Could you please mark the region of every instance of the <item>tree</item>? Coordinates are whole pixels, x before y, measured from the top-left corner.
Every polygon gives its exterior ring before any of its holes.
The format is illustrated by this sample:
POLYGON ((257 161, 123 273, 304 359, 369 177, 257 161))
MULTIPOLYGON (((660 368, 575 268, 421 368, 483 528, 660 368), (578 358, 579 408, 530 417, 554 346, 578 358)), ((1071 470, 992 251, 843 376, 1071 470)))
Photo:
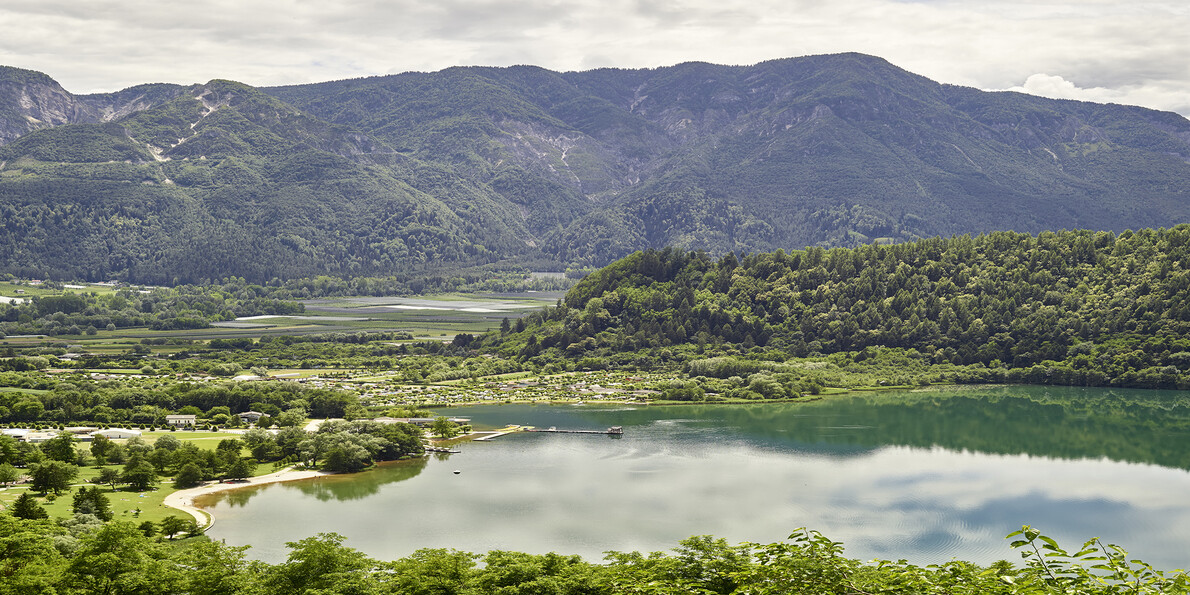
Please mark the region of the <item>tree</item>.
POLYGON ((99 473, 92 481, 102 484, 110 485, 114 491, 116 489, 116 485, 122 481, 120 470, 112 467, 105 467, 100 469, 99 473))
POLYGON ((422 441, 423 431, 417 425, 406 423, 394 423, 392 424, 375 424, 372 433, 383 438, 385 442, 382 449, 375 455, 378 460, 395 460, 411 456, 419 456, 425 453, 422 441))
POLYGON ((369 414, 366 408, 356 402, 345 407, 343 417, 349 421, 368 418, 369 414))
POLYGON ((184 531, 188 528, 185 520, 172 515, 165 518, 160 521, 160 528, 161 534, 167 536, 171 541, 175 535, 184 531))
POLYGON ((73 557, 63 576, 63 582, 78 592, 115 595, 151 595, 176 592, 178 579, 176 566, 167 563, 165 552, 151 542, 137 526, 128 522, 116 521, 105 524, 97 530, 85 536, 80 547, 73 557))
POLYGON ((76 514, 90 514, 95 516, 104 521, 110 521, 113 517, 109 499, 101 493, 99 487, 97 486, 92 488, 80 487, 73 497, 72 504, 72 511, 76 514))
POLYGON ((323 468, 328 471, 337 472, 356 472, 366 468, 371 461, 367 450, 360 445, 348 442, 343 442, 330 447, 325 451, 323 468))
MULTIPOLYGON (((308 438, 308 434, 300 427, 293 426, 291 427, 282 427, 274 438, 277 446, 280 450, 281 456, 286 457, 298 454, 302 442, 308 438)), ((253 456, 259 460, 265 460, 257 457, 254 452, 253 456)))
POLYGON ((252 476, 253 472, 253 463, 248 459, 241 458, 232 463, 226 474, 226 479, 239 480, 252 476))
POLYGON ((75 465, 56 460, 48 460, 30 467, 30 474, 32 478, 31 488, 44 494, 52 490, 56 495, 69 489, 71 482, 78 476, 78 469, 75 465))
POLYGON ((14 466, 6 462, 0 464, 0 485, 5 485, 14 483, 19 479, 20 474, 14 466))
POLYGON ((77 457, 75 446, 76 440, 73 435, 67 432, 61 432, 55 437, 41 444, 41 448, 47 457, 54 460, 69 463, 74 463, 77 457))
POLYGON ((106 464, 107 458, 111 451, 114 443, 107 437, 102 435, 93 435, 90 451, 95 460, 97 466, 102 466, 106 464))
POLYGON ((122 464, 126 462, 127 451, 126 451, 125 447, 118 443, 112 443, 111 449, 107 452, 106 457, 107 462, 113 464, 122 464))
POLYGON ((234 547, 211 541, 195 543, 178 554, 181 562, 188 569, 184 576, 185 588, 183 592, 193 595, 224 595, 242 593, 255 593, 255 580, 258 575, 254 572, 255 564, 246 560, 245 552, 249 546, 234 547))
POLYGON ((156 440, 153 445, 155 449, 163 449, 172 452, 177 450, 182 444, 179 439, 171 435, 163 435, 156 440))
POLYGON ((465 588, 477 573, 475 569, 475 560, 480 556, 473 553, 442 549, 421 549, 406 557, 393 561, 392 565, 391 592, 421 595, 445 595, 465 592, 465 588))
POLYGON ((216 449, 216 454, 221 467, 231 466, 239 457, 243 444, 242 442, 236 439, 225 439, 220 441, 216 449))
POLYGON ((124 482, 126 482, 133 491, 142 491, 146 490, 157 481, 158 475, 156 470, 153 465, 146 460, 142 455, 138 454, 133 456, 125 466, 122 476, 124 482))
POLYGON ((20 452, 19 443, 14 437, 6 435, 0 435, 0 463, 5 463, 18 464, 18 457, 20 452))
POLYGON ((14 502, 11 509, 13 516, 24 519, 43 519, 48 518, 48 514, 45 510, 34 498, 30 493, 24 491, 14 502))
POLYGON ((444 416, 437 416, 431 426, 431 432, 436 436, 443 438, 450 438, 458 434, 457 424, 444 416))
POLYGON ((147 537, 152 537, 157 534, 157 525, 151 521, 147 520, 138 525, 138 529, 147 537))
POLYGON ((307 418, 306 410, 301 408, 291 408, 280 413, 275 419, 275 424, 282 428, 287 427, 296 427, 304 425, 307 418))
MULTIPOLYGON (((249 450, 254 450, 259 446, 265 444, 270 444, 275 442, 273 434, 265 429, 259 428, 252 428, 243 434, 243 442, 249 450)), ((237 450, 237 456, 239 454, 237 450)))
POLYGON ((294 594, 331 592, 344 593, 360 593, 381 592, 370 570, 376 566, 376 562, 357 550, 341 545, 345 537, 334 533, 325 533, 296 542, 287 542, 290 552, 286 562, 273 567, 265 579, 265 583, 273 592, 294 594))
POLYGON ((49 527, 44 523, 30 523, 14 515, 0 514, 0 569, 0 595, 51 595, 62 592, 57 588, 61 568, 64 564, 64 559, 57 549, 52 538, 41 529, 49 527))
POLYGON ((202 469, 196 464, 191 462, 182 466, 175 477, 173 486, 178 489, 183 489, 197 486, 202 482, 203 476, 202 469))
MULTIPOLYGON (((264 461, 273 459, 278 450, 273 434, 266 430, 259 428, 254 428, 244 433, 244 442, 247 446, 253 458, 264 461)), ((236 456, 240 454, 237 451, 236 456)))

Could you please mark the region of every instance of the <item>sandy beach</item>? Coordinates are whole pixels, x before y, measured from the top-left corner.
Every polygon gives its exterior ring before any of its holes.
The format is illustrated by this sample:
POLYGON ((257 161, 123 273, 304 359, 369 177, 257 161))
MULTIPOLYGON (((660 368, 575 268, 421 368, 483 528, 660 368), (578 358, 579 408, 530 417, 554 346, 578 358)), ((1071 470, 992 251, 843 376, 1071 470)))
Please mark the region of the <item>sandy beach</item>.
POLYGON ((211 482, 201 486, 177 491, 165 497, 163 503, 167 506, 181 510, 193 516, 200 527, 206 528, 214 524, 213 515, 193 505, 193 501, 198 496, 253 486, 306 479, 334 474, 329 472, 314 470, 300 470, 290 467, 276 472, 260 476, 253 477, 243 481, 223 483, 219 482, 211 482))

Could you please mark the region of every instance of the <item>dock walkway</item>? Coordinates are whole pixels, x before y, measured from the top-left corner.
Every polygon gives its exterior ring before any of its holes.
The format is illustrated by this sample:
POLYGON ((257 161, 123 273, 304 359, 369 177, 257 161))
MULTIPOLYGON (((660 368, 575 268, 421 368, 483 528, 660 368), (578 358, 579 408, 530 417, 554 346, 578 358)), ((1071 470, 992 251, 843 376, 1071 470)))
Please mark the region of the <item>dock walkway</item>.
POLYGON ((614 426, 604 430, 582 430, 560 429, 553 427, 547 429, 527 428, 526 431, 531 432, 558 433, 585 434, 618 435, 623 435, 623 428, 620 426, 614 426))

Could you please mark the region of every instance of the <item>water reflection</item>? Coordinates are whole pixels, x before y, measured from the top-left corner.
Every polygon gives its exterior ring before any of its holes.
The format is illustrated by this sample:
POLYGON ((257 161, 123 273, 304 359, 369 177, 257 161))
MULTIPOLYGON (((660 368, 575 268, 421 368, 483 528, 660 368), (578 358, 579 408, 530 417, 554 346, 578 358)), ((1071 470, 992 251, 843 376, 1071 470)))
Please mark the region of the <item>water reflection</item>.
POLYGON ((363 499, 378 494, 383 486, 415 477, 423 471, 429 461, 422 459, 384 463, 376 471, 356 474, 324 477, 316 481, 301 481, 281 484, 288 489, 297 490, 320 501, 327 502, 333 500, 342 501, 363 499))
POLYGON ((612 424, 640 428, 680 426, 684 436, 696 440, 706 436, 743 441, 756 447, 843 457, 861 455, 887 445, 930 447, 936 446, 994 454, 1026 454, 1070 459, 1101 458, 1190 469, 1190 392, 1014 386, 1010 387, 950 387, 898 393, 877 393, 799 404, 703 405, 625 408, 522 406, 451 409, 452 415, 470 416, 496 423, 596 427, 612 424))
MULTIPOLYGON (((259 486, 253 486, 201 496, 195 500, 203 508, 216 508, 224 506, 234 508, 245 506, 250 500, 268 490, 294 490, 322 502, 358 500, 377 495, 383 486, 415 477, 425 469, 430 457, 381 463, 368 472, 326 476, 305 480, 259 486)), ((435 455, 436 460, 443 460, 435 455)))
POLYGON ((380 558, 399 557, 422 547, 576 553, 597 561, 604 550, 665 550, 692 534, 712 534, 734 541, 778 541, 800 526, 812 527, 848 544, 848 555, 939 562, 955 557, 983 562, 1014 557, 1002 537, 1026 523, 1036 525, 1073 548, 1094 535, 1121 544, 1144 559, 1168 568, 1190 566, 1190 507, 1183 496, 1190 488, 1183 420, 1163 394, 1131 409, 1112 405, 1119 394, 1031 392, 1024 397, 1011 396, 1007 388, 942 395, 869 396, 803 405, 656 407, 614 411, 592 407, 502 406, 450 412, 492 425, 518 423, 565 428, 626 427, 622 440, 593 435, 525 434, 458 446, 462 454, 355 475, 263 489, 216 504, 212 537, 254 546, 253 555, 273 562, 284 558, 284 543, 331 530, 347 536, 349 544, 380 558), (1156 407, 1175 413, 1158 420, 1156 407))

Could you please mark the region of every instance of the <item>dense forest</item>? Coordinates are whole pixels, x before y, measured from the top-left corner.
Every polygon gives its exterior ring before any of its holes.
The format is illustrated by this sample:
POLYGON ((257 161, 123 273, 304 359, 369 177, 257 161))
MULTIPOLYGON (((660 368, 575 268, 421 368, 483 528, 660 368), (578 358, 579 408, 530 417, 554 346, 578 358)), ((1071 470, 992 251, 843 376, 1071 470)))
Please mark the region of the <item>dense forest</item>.
POLYGON ((96 524, 93 515, 82 514, 65 524, 1 514, 0 519, 0 574, 0 595, 146 594, 337 594, 368 595, 393 592, 415 595, 541 594, 576 595, 646 594, 860 595, 869 593, 990 595, 1070 593, 1186 593, 1190 590, 1185 573, 1164 573, 1128 559, 1123 550, 1091 540, 1078 552, 1066 552, 1053 540, 1028 527, 1010 537, 1028 560, 1022 567, 1001 562, 985 568, 957 560, 927 567, 888 561, 862 562, 844 557, 841 544, 812 531, 798 529, 783 543, 729 545, 725 540, 704 536, 685 539, 670 553, 608 552, 602 565, 576 556, 495 551, 480 555, 455 550, 424 549, 397 560, 382 562, 344 545, 341 535, 322 534, 290 543, 287 561, 273 565, 248 559, 246 547, 232 547, 217 542, 188 540, 174 545, 178 527, 163 526, 167 539, 146 537, 146 529, 125 521, 96 524))
POLYGON ((850 364, 887 356, 888 348, 911 360, 963 366, 951 381, 1046 383, 1171 388, 1190 388, 1190 225, 1122 233, 1081 231, 1045 232, 1036 236, 1010 232, 928 239, 898 244, 725 256, 717 261, 704 253, 670 250, 638 252, 583 279, 553 310, 518 321, 516 328, 482 337, 484 348, 542 363, 565 358, 614 367, 640 365, 642 354, 655 365, 685 365, 692 375, 723 378, 745 376, 806 355, 843 354, 850 364))

